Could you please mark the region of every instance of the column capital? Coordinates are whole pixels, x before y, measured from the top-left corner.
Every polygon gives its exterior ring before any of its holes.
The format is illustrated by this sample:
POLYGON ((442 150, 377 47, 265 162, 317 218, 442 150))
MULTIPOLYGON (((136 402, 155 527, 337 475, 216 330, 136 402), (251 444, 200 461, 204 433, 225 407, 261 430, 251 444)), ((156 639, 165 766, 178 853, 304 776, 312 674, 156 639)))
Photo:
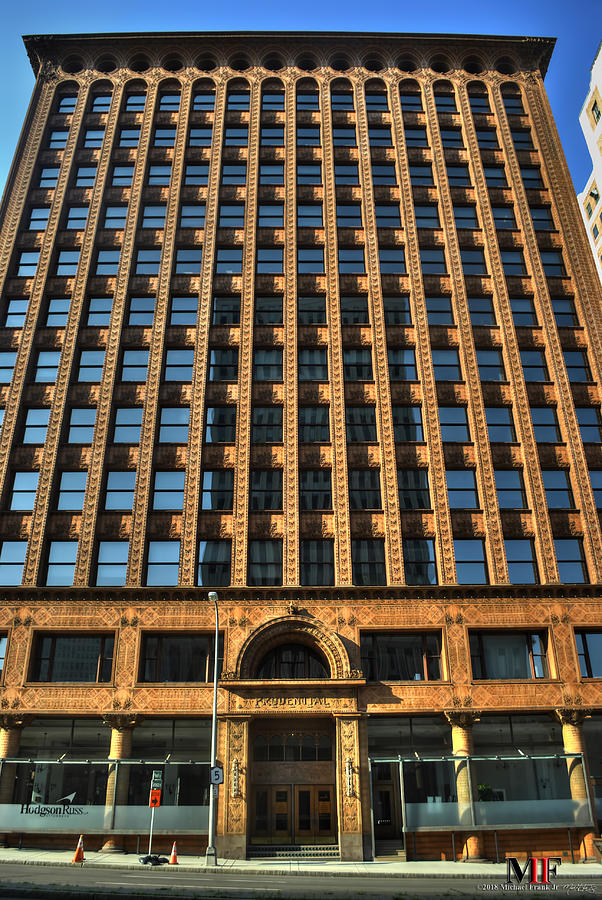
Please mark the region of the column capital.
POLYGON ((443 713, 448 723, 453 727, 457 727, 466 728, 471 727, 480 720, 481 712, 476 710, 447 710, 443 713))
POLYGON ((113 730, 120 731, 131 729, 141 722, 144 717, 137 714, 105 714, 103 717, 103 723, 113 730))
POLYGON ((27 725, 31 720, 32 716, 19 714, 0 714, 0 729, 8 731, 12 730, 21 729, 27 725))
POLYGON ((591 710, 583 708, 562 707, 554 710, 555 715, 561 725, 570 725, 576 727, 581 726, 586 718, 590 717, 591 713, 591 710))

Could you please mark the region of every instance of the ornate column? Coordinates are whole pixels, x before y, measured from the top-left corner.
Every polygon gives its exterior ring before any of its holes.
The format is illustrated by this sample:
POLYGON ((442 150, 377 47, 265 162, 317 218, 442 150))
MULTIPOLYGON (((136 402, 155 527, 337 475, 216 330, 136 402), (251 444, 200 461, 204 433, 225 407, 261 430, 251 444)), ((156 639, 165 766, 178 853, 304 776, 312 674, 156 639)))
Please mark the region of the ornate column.
POLYGON ((362 815, 360 772, 360 736, 359 732, 360 716, 336 716, 336 757, 337 769, 336 782, 338 825, 340 854, 341 860, 363 860, 362 815))
POLYGON ((224 773, 224 783, 220 788, 221 808, 218 823, 216 842, 219 858, 245 859, 248 833, 248 817, 250 813, 249 750, 249 733, 250 717, 236 717, 219 721, 221 740, 218 741, 218 758, 223 759, 224 773))
MULTIPOLYGON (((583 722, 588 713, 584 709, 560 708, 555 711, 562 728, 563 745, 565 753, 578 753, 585 754, 583 731, 583 722)), ((584 758, 575 757, 566 759, 571 796, 572 799, 588 803, 591 790, 588 780, 589 777, 584 758)), ((597 862, 597 857, 593 842, 596 832, 594 828, 590 827, 581 830, 580 837, 580 853, 582 862, 597 862)))
MULTIPOLYGON (((16 756, 20 745, 21 731, 26 723, 25 717, 16 715, 5 714, 0 717, 0 761, 16 756)), ((0 778, 0 804, 8 804, 12 802, 16 771, 16 765, 3 763, 0 778)), ((6 847, 7 835, 0 832, 0 847, 6 847)))
MULTIPOLYGON (((474 831, 474 826, 472 822, 471 806, 474 795, 474 785, 471 780, 467 761, 458 761, 455 765, 456 787, 457 799, 462 827, 466 827, 463 838, 463 851, 464 861, 474 862, 483 860, 483 838, 482 833, 474 831)), ((445 716, 452 729, 452 753, 458 757, 467 757, 473 753, 473 740, 472 725, 479 720, 480 714, 474 711, 454 711, 445 711, 445 716)))
MULTIPOLYGON (((123 766, 119 769, 114 761, 130 758, 134 727, 139 720, 138 716, 116 715, 106 715, 103 720, 107 726, 111 728, 111 738, 109 754, 110 763, 107 782, 105 806, 109 808, 128 805, 129 779, 129 766, 123 766)), ((101 852, 125 852, 124 840, 123 836, 111 833, 101 848, 101 852)), ((111 814, 112 821, 115 809, 107 809, 111 814)))

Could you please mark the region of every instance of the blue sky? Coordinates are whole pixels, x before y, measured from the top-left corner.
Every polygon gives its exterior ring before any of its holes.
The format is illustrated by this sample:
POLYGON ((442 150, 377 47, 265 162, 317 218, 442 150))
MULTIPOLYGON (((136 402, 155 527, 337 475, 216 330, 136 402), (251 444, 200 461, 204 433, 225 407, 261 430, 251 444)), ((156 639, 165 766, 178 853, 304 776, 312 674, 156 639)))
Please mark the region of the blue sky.
POLYGON ((102 32, 120 31, 249 30, 311 30, 467 33, 552 36, 559 38, 545 82, 576 189, 580 190, 592 169, 578 121, 578 115, 588 88, 590 67, 602 34, 602 0, 429 0, 391 3, 384 0, 304 0, 299 5, 284 3, 280 0, 229 0, 216 6, 185 0, 176 3, 163 0, 110 0, 90 4, 81 0, 30 0, 22 4, 4 0, 0 38, 0 108, 4 125, 0 138, 0 186, 4 185, 34 82, 33 76, 21 39, 22 34, 102 32))

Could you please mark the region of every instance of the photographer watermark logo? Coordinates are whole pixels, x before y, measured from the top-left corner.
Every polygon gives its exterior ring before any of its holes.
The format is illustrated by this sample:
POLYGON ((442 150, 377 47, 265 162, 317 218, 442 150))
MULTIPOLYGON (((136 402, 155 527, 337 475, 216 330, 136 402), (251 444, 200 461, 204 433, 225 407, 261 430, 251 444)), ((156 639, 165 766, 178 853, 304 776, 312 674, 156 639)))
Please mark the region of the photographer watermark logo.
POLYGON ((522 870, 516 857, 507 857, 507 876, 506 885, 510 885, 514 883, 521 884, 525 882, 531 885, 546 885, 551 883, 550 876, 557 877, 557 868, 562 862, 561 858, 557 857, 532 857, 527 858, 522 870))

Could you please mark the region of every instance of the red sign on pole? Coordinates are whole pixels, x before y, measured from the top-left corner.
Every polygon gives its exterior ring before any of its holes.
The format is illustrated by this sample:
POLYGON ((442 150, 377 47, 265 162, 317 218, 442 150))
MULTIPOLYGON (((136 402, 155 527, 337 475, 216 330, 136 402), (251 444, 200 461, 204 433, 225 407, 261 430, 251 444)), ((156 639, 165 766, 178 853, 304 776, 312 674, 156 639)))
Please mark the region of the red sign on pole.
POLYGON ((161 789, 151 789, 149 799, 149 807, 159 807, 161 800, 161 789))

